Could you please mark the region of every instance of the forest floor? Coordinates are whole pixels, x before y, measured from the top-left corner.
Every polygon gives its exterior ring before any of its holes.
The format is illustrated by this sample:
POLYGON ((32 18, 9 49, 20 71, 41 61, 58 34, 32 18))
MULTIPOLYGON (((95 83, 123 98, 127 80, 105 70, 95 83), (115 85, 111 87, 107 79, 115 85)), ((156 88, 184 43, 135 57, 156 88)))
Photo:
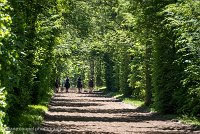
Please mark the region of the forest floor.
POLYGON ((200 134, 200 129, 182 123, 172 118, 168 118, 160 114, 149 112, 142 108, 126 104, 117 99, 109 97, 105 95, 100 92, 96 92, 91 94, 85 92, 83 93, 78 93, 71 91, 68 93, 55 93, 49 105, 49 111, 45 113, 45 118, 40 128, 39 134, 49 134, 47 133, 56 134, 135 134, 139 133, 150 134, 200 134))

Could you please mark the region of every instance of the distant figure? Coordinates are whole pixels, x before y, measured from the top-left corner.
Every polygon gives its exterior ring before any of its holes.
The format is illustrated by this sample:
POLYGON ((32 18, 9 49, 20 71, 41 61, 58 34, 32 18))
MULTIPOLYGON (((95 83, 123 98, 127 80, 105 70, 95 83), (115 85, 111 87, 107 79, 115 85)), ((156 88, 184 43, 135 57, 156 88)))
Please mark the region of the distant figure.
POLYGON ((70 85, 69 78, 67 76, 65 83, 66 92, 68 92, 68 91, 70 87, 70 85))
POLYGON ((79 92, 80 94, 83 86, 82 83, 80 76, 77 81, 78 94, 79 92))
POLYGON ((55 84, 55 92, 58 93, 59 91, 59 89, 60 83, 58 79, 56 79, 55 84))
POLYGON ((94 83, 92 77, 89 81, 89 93, 92 93, 94 85, 94 83))

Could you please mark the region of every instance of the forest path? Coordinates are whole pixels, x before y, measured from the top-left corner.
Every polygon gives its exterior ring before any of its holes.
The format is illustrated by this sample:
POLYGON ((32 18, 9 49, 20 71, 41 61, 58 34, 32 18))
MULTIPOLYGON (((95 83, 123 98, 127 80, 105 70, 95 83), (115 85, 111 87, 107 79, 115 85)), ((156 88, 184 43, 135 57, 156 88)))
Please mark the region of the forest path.
POLYGON ((174 120, 164 118, 160 115, 154 113, 150 113, 146 111, 141 109, 122 102, 118 100, 104 95, 99 92, 93 93, 92 94, 84 93, 79 94, 77 93, 71 92, 69 93, 58 93, 54 94, 49 106, 49 111, 45 115, 45 119, 41 126, 42 130, 37 133, 46 134, 100 134, 133 134, 137 133, 158 134, 180 134, 189 133, 194 134, 200 133, 200 131, 198 131, 189 126, 173 121, 174 120))

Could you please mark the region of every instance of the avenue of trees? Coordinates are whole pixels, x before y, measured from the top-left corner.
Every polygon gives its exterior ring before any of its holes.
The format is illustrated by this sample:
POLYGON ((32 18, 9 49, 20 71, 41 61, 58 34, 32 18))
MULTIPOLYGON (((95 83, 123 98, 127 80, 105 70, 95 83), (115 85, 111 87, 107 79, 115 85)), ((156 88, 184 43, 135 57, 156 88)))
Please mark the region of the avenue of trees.
POLYGON ((200 1, 196 0, 0 0, 0 130, 3 131, 3 124, 14 128, 17 124, 14 117, 30 104, 38 104, 53 91, 55 79, 60 78, 61 82, 68 75, 71 81, 74 86, 78 76, 82 77, 85 86, 87 86, 89 78, 94 77, 96 87, 106 86, 107 91, 116 92, 120 91, 127 97, 132 97, 143 100, 146 106, 154 107, 158 111, 163 113, 184 114, 199 117, 200 105, 200 1))

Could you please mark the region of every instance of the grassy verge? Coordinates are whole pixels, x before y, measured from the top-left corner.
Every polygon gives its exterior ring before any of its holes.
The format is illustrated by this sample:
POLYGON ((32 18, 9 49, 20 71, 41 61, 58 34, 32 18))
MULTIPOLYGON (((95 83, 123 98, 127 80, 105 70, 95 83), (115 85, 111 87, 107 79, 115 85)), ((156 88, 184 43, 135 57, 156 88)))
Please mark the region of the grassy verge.
MULTIPOLYGON (((105 88, 101 88, 101 92, 102 91, 109 96, 116 98, 127 104, 130 104, 146 111, 152 112, 156 112, 154 108, 144 106, 144 101, 140 100, 130 97, 128 98, 123 96, 123 93, 117 92, 107 92, 106 93, 105 88)), ((166 118, 172 120, 178 121, 183 123, 186 124, 194 126, 198 129, 200 129, 200 118, 196 117, 191 117, 184 115, 162 115, 163 118, 166 118)))
POLYGON ((39 102, 41 103, 37 105, 28 105, 28 107, 19 114, 20 115, 16 117, 12 120, 15 122, 16 122, 16 128, 8 128, 12 131, 9 132, 12 134, 29 134, 33 133, 34 129, 40 127, 38 126, 42 123, 44 116, 45 112, 48 111, 48 104, 51 98, 52 94, 50 94, 44 98, 43 101, 39 102))
POLYGON ((144 101, 142 101, 138 99, 131 97, 125 97, 124 98, 123 93, 117 92, 110 92, 105 94, 107 94, 107 95, 115 98, 118 99, 127 104, 130 104, 137 107, 141 107, 144 106, 144 101))
POLYGON ((125 103, 129 104, 140 107, 144 105, 144 102, 143 101, 132 98, 126 98, 122 101, 125 103))
POLYGON ((192 125, 198 127, 200 130, 200 118, 196 117, 190 117, 186 115, 182 115, 177 118, 183 123, 192 125))

